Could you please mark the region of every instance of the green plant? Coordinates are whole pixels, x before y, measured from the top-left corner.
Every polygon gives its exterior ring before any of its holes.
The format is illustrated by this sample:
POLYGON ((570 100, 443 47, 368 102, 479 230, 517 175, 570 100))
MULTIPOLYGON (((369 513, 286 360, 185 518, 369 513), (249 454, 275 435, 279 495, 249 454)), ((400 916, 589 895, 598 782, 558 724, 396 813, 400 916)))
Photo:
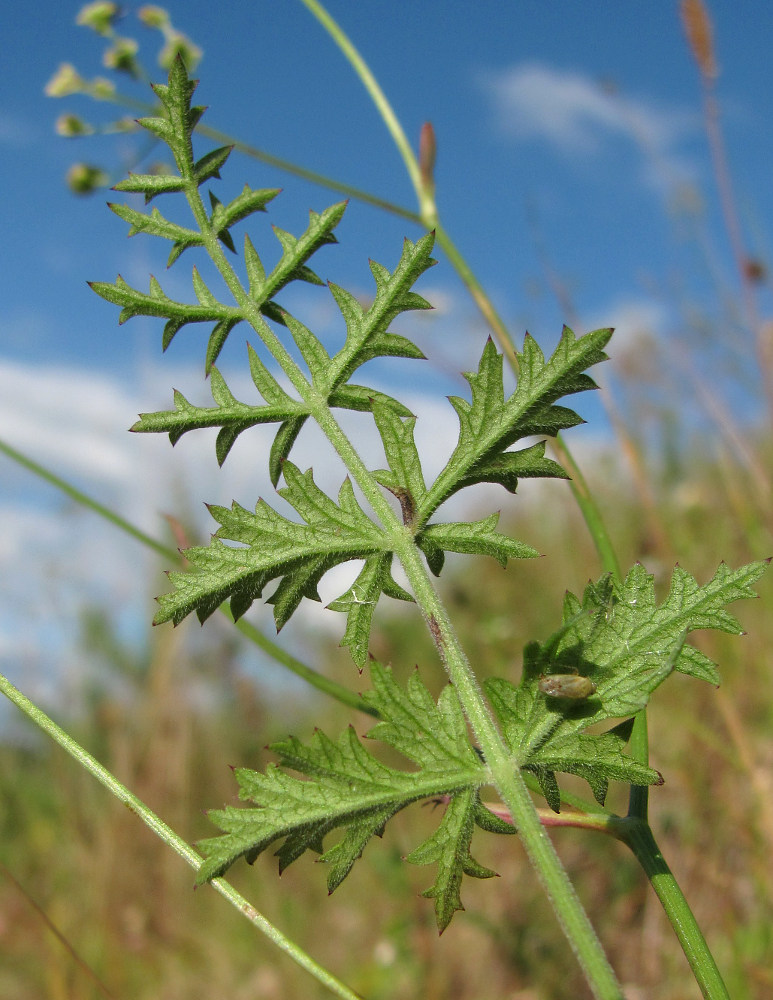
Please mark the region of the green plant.
POLYGON ((177 392, 172 410, 141 415, 135 431, 168 433, 173 443, 189 430, 218 426, 217 457, 222 464, 239 434, 260 423, 280 424, 268 459, 273 483, 301 520, 286 518, 261 499, 252 513, 239 506, 211 509, 219 528, 210 546, 186 550, 190 569, 172 574, 173 591, 162 597, 157 622, 180 621, 194 611, 202 622, 226 601, 238 620, 271 582, 278 584, 269 598, 278 628, 287 623, 304 597, 315 599, 320 578, 336 564, 363 559, 357 580, 329 606, 348 616, 343 640, 358 668, 368 664, 369 636, 381 594, 417 604, 451 680, 435 703, 418 674, 403 688, 380 663, 370 662, 372 686, 363 704, 379 720, 369 736, 396 749, 412 769, 391 767, 368 750, 350 728, 336 742, 317 732, 308 744, 292 738, 273 745, 280 762, 263 773, 238 768, 239 795, 259 808, 230 808, 209 814, 224 833, 204 842, 199 882, 219 878, 238 857, 252 859, 279 840, 280 867, 286 867, 308 850, 323 853, 331 892, 343 881, 369 841, 400 809, 422 799, 444 805, 437 831, 411 851, 409 862, 437 865, 431 896, 441 932, 461 906, 462 876, 485 878, 495 873, 475 862, 469 850, 474 829, 519 835, 597 996, 619 996, 619 987, 541 825, 567 825, 603 830, 630 844, 669 910, 707 996, 724 995, 718 976, 651 836, 642 789, 662 779, 637 753, 629 757, 623 749, 652 692, 675 670, 716 684, 716 667, 685 639, 693 629, 741 630, 724 605, 749 595, 763 562, 732 572, 722 565, 705 587, 677 568, 666 600, 657 604, 652 579, 638 564, 622 580, 609 573, 564 604, 562 622, 548 640, 526 646, 522 681, 487 680, 484 696, 431 581, 442 571, 445 551, 489 555, 502 564, 537 552, 497 531, 497 514, 475 522, 432 521, 444 501, 463 488, 490 481, 514 493, 519 478, 566 477, 562 467, 544 456, 544 443, 509 449, 532 435, 552 436, 580 421, 559 399, 595 387, 585 370, 601 361, 611 330, 599 330, 578 339, 567 329, 548 360, 530 337, 516 356, 519 378, 511 397, 504 394, 502 358, 489 341, 469 379, 472 400, 451 399, 459 422, 459 443, 434 484, 426 484, 413 436, 415 418, 399 401, 349 381, 360 365, 378 356, 420 358, 414 344, 388 329, 400 312, 428 307, 412 286, 431 265, 432 234, 405 244, 395 271, 371 264, 377 292, 368 310, 341 288, 330 286, 346 326, 346 342, 332 356, 314 334, 278 304, 276 297, 292 280, 321 284, 308 262, 333 236, 345 206, 313 214, 307 231, 297 238, 277 230, 282 257, 268 275, 249 236, 244 239, 245 283, 222 250, 236 251, 230 229, 267 205, 276 192, 247 189, 225 206, 211 192, 208 210, 198 188, 217 177, 231 150, 223 147, 194 160, 191 138, 203 110, 190 105, 194 87, 179 59, 171 68, 168 85, 154 88, 165 112, 141 123, 173 152, 178 174, 132 175, 116 189, 145 195, 146 203, 162 194, 184 194, 194 217, 195 229, 126 205, 111 207, 136 232, 170 240, 170 264, 193 246, 206 249, 236 303, 221 303, 194 268, 195 304, 172 301, 153 278, 147 294, 123 282, 93 284, 94 291, 122 308, 121 322, 139 314, 165 318, 164 348, 187 323, 213 323, 205 360, 215 406, 197 408, 177 392), (242 322, 249 324, 295 391, 288 393, 255 349, 249 347, 249 371, 262 402, 248 404, 235 399, 215 364, 229 333, 242 322), (296 439, 308 419, 318 423, 350 472, 335 502, 288 459, 296 439), (373 413, 389 468, 372 470, 339 427, 335 409, 373 413), (590 784, 597 806, 562 797, 581 808, 564 815, 556 773, 578 774, 590 784), (634 785, 630 814, 622 819, 603 810, 610 779, 634 785), (527 788, 538 789, 553 812, 536 812, 527 788), (410 589, 404 589, 391 575, 394 558, 402 564, 410 589), (306 365, 296 363, 281 334, 286 330, 306 365), (626 720, 599 734, 588 727, 620 718, 626 720), (500 802, 484 802, 481 791, 493 786, 500 802), (331 848, 323 839, 339 829, 345 831, 331 848))

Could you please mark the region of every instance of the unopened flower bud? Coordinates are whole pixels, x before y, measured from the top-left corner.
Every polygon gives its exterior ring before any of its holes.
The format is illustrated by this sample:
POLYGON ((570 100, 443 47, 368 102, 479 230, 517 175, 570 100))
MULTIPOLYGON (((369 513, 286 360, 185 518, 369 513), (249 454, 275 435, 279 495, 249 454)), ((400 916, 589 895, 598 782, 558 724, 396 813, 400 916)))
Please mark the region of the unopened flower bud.
POLYGON ((112 81, 103 77, 95 77, 88 85, 88 91, 92 97, 98 100, 110 100, 114 97, 116 88, 112 81))
POLYGON ((55 123, 55 130, 57 134, 63 137, 76 137, 94 134, 95 128, 75 114, 68 113, 60 116, 55 123))
POLYGON ((434 129, 431 122, 427 121, 421 127, 419 147, 419 165, 423 183, 430 190, 434 190, 434 172, 437 150, 434 129))
POLYGON ((164 8, 154 5, 145 5, 138 10, 137 16, 142 23, 147 27, 152 28, 162 29, 169 26, 170 22, 168 13, 164 8))
POLYGON ((66 182, 70 190, 76 195, 89 195, 99 188, 108 186, 109 180, 107 173, 100 168, 86 163, 76 163, 67 171, 66 182))
POLYGON ((136 59, 138 44, 135 39, 125 38, 117 38, 112 46, 105 50, 103 57, 103 64, 106 68, 121 72, 125 72, 136 78, 140 75, 136 59))
POLYGON ((86 81, 80 75, 72 64, 62 62, 44 89, 44 93, 51 97, 62 97, 83 92, 86 86, 86 81))
POLYGON ((113 22, 117 17, 119 13, 118 5, 108 0, 97 0, 82 7, 76 18, 76 24, 90 28, 99 34, 105 36, 111 34, 113 22))

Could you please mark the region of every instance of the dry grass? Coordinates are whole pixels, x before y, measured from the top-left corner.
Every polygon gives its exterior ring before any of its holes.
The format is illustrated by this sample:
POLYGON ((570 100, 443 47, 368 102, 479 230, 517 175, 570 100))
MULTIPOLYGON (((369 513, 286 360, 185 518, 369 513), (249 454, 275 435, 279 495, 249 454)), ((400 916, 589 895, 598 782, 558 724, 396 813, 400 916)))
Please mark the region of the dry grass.
MULTIPOLYGON (((118 998, 279 998, 323 995, 319 988, 262 940, 210 890, 192 891, 192 873, 59 751, 42 746, 35 751, 4 748, 0 757, 3 860, 72 946, 118 998)), ((278 879, 272 858, 235 868, 233 879, 270 918, 371 1000, 391 998, 581 998, 588 994, 516 840, 479 835, 476 856, 500 872, 501 879, 465 886, 465 911, 439 939, 429 902, 419 897, 429 874, 400 860, 433 820, 427 809, 412 808, 370 848, 345 884, 328 899, 322 871, 304 859, 278 879)), ((686 678, 675 678, 657 695, 650 713, 653 764, 665 774, 666 785, 652 792, 652 820, 656 835, 718 958, 734 999, 760 1000, 771 995, 773 799, 771 785, 773 703, 771 677, 770 581, 762 581, 766 599, 736 608, 749 632, 745 638, 720 637, 704 648, 721 663, 724 682, 719 692, 686 678)), ((191 841, 210 832, 201 811, 234 796, 228 763, 263 766, 266 743, 291 729, 304 737, 315 723, 334 733, 344 722, 347 711, 321 703, 307 719, 306 707, 288 706, 292 722, 261 702, 259 691, 241 679, 227 653, 219 663, 196 664, 186 653, 180 632, 163 631, 128 703, 97 696, 80 736, 120 777, 191 841), (184 695, 191 680, 208 683, 217 709, 197 710, 184 695)), ((565 498, 547 525, 526 502, 516 532, 552 555, 503 572, 482 562, 447 582, 447 595, 479 670, 516 676, 520 648, 527 637, 544 636, 555 624, 564 585, 580 589, 594 563, 590 542, 565 498)), ((633 859, 621 845, 598 836, 564 829, 553 836, 631 999, 684 1000, 699 995, 670 928, 633 859)), ((11 881, 0 877, 0 996, 86 1000, 102 996, 11 881)), ((729 497, 715 491, 716 473, 707 465, 703 477, 682 484, 664 508, 683 565, 700 576, 711 573, 720 557, 734 564, 750 556, 729 497)), ((406 673, 416 661, 435 671, 419 622, 403 615, 381 636, 379 652, 406 673)), ((606 499, 622 550, 641 551, 640 519, 618 484, 606 499)), ((356 687, 361 686, 341 651, 329 651, 329 670, 356 687)), ((612 791, 614 807, 625 810, 623 789, 612 791)))
MULTIPOLYGON (((24 889, 0 874, 0 996, 21 1000, 94 1000, 105 995, 52 932, 42 912, 117 999, 126 1000, 280 1000, 327 995, 207 889, 192 891, 192 872, 60 752, 42 743, 31 750, 0 746, 0 857, 24 889)), ((653 337, 618 375, 623 417, 610 402, 619 447, 593 461, 589 475, 624 567, 639 558, 665 583, 675 560, 704 580, 722 559, 735 566, 773 552, 771 445, 767 435, 756 441, 700 374, 708 369, 740 372, 736 385, 722 385, 726 398, 748 398, 746 359, 755 357, 768 407, 773 411, 770 325, 757 316, 757 288, 764 273, 743 248, 714 99, 717 64, 708 11, 699 0, 683 0, 683 24, 705 88, 707 132, 713 153, 728 241, 737 265, 746 335, 728 339, 720 331, 682 329, 666 344, 653 337), (705 429, 686 443, 684 427, 697 423, 705 429), (669 395, 663 396, 664 371, 670 373, 669 395), (677 438, 676 449, 652 447, 677 438), (695 405, 685 420, 685 397, 695 405)), ((369 1000, 564 1000, 589 994, 516 840, 479 834, 475 855, 502 876, 464 888, 465 910, 438 939, 430 902, 419 897, 429 874, 400 860, 433 819, 427 809, 413 808, 392 823, 382 842, 372 843, 344 886, 328 899, 323 874, 304 858, 278 879, 271 857, 233 869, 232 880, 259 909, 369 1000)), ((651 795, 651 821, 658 841, 699 920, 735 1000, 764 1000, 773 995, 773 646, 773 579, 762 579, 761 600, 736 609, 749 633, 745 638, 712 637, 698 640, 720 664, 724 682, 719 692, 688 678, 674 677, 657 693, 649 713, 653 765, 667 778, 651 795)), ((238 674, 231 649, 198 663, 172 631, 161 631, 151 656, 131 674, 131 696, 120 701, 98 694, 75 735, 172 826, 191 841, 211 833, 202 811, 234 797, 228 763, 262 767, 265 744, 291 730, 305 737, 314 723, 333 733, 348 722, 348 712, 335 704, 271 705, 238 674), (211 707, 204 711, 186 696, 193 682, 211 692, 211 707)), ((524 642, 550 634, 558 622, 563 589, 579 590, 598 569, 593 547, 563 484, 548 484, 534 503, 526 483, 512 531, 550 556, 507 571, 471 561, 455 576, 451 560, 444 588, 454 618, 480 676, 498 672, 515 679, 524 642)), ((654 894, 626 848, 599 835, 560 829, 553 837, 626 990, 627 1000, 694 1000, 699 992, 654 894)), ((431 687, 444 682, 420 620, 401 613, 374 640, 373 652, 404 675, 419 662, 431 687)), ((327 649, 322 666, 344 684, 361 687, 344 652, 327 649)), ((624 812, 625 790, 612 789, 609 804, 624 812)))

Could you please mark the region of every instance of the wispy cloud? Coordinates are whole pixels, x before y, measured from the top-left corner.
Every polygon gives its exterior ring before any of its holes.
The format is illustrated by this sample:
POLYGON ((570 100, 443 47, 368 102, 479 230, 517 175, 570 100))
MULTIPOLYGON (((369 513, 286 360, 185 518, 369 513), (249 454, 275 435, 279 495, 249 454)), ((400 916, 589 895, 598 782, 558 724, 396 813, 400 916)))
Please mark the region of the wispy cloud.
POLYGON ((580 72, 556 69, 532 61, 483 76, 482 84, 490 98, 500 132, 517 140, 543 140, 564 156, 592 156, 599 153, 614 139, 628 140, 643 149, 654 162, 674 176, 683 176, 688 165, 678 146, 694 127, 691 116, 681 109, 658 106, 654 101, 626 96, 580 72))
MULTIPOLYGON (((174 513, 200 534, 193 542, 205 542, 214 525, 203 501, 229 505, 232 499, 251 509, 260 495, 287 516, 295 516, 269 483, 266 459, 275 427, 254 428, 240 437, 222 469, 217 466, 214 451, 215 432, 185 435, 173 451, 165 435, 131 435, 126 430, 138 411, 171 406, 170 383, 180 385, 193 402, 210 405, 199 369, 149 369, 142 385, 86 368, 41 367, 0 359, 0 437, 115 510, 154 537, 169 537, 163 513, 174 513)), ((0 520, 5 528, 0 543, 0 670, 45 703, 55 703, 65 682, 76 683, 90 667, 78 640, 78 621, 84 607, 101 607, 117 618, 123 635, 148 638, 153 607, 149 596, 168 589, 157 557, 93 513, 79 508, 0 454, 0 520)), ((437 475, 456 444, 458 425, 448 400, 424 394, 418 385, 398 394, 417 416, 416 438, 428 482, 437 475)), ((313 633, 341 634, 343 618, 322 606, 346 589, 358 570, 349 564, 321 586, 322 605, 304 601, 298 619, 281 639, 297 649, 313 633)), ((317 484, 334 497, 346 473, 317 429, 305 428, 291 457, 303 469, 313 467, 317 484)), ((383 465, 380 441, 372 421, 362 414, 340 411, 341 424, 372 467, 383 465)), ((493 485, 483 491, 463 491, 442 508, 443 517, 464 516, 483 502, 487 512, 518 502, 493 485)), ((271 633, 271 610, 258 602, 250 617, 271 633)), ((247 378, 230 382, 238 398, 253 399, 254 387, 247 378)), ((529 496, 536 496, 539 484, 529 484, 529 496)))
POLYGON ((604 326, 612 326, 615 330, 608 352, 616 365, 632 361, 648 350, 648 346, 665 336, 672 319, 665 307, 652 299, 634 295, 619 297, 607 302, 588 319, 588 330, 604 326))
MULTIPOLYGON (((234 499, 251 509, 260 495, 288 516, 293 512, 276 494, 268 478, 266 459, 275 427, 253 429, 240 437, 222 469, 217 466, 214 450, 215 432, 185 435, 173 451, 165 435, 133 435, 126 432, 138 411, 171 407, 170 383, 180 385, 191 400, 209 406, 209 387, 202 384, 200 370, 148 370, 143 387, 89 368, 42 367, 0 359, 0 438, 76 485, 153 536, 168 537, 163 513, 174 513, 200 533, 196 541, 205 541, 215 526, 203 501, 227 505, 234 499)), ((153 611, 149 595, 168 589, 157 558, 88 510, 78 509, 57 492, 0 455, 0 515, 4 528, 0 546, 0 669, 23 687, 54 699, 65 677, 81 676, 88 666, 77 644, 79 614, 90 605, 111 609, 128 635, 147 636, 153 611)), ((450 404, 413 393, 405 401, 420 416, 418 442, 428 458, 428 475, 434 476, 454 445, 455 436, 450 404), (443 441, 438 438, 438 425, 449 429, 443 441)), ((316 483, 335 497, 346 472, 316 430, 311 427, 303 431, 292 457, 301 468, 314 467, 316 483)), ((341 412, 342 423, 356 444, 371 456, 374 468, 383 463, 373 422, 360 414, 341 412)), ((341 630, 341 617, 304 601, 302 615, 286 639, 292 645, 304 631, 341 630)), ((344 590, 357 569, 348 566, 324 586, 323 601, 328 601, 344 590)), ((230 382, 236 395, 247 401, 255 396, 249 377, 230 382)), ((252 618, 272 631, 271 609, 256 607, 252 618)))

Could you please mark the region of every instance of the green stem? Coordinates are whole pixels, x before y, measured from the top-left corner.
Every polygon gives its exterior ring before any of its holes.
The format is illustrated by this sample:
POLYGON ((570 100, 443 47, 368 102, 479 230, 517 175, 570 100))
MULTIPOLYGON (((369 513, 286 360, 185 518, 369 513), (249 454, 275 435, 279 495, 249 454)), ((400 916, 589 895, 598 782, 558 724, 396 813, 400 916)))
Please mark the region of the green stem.
MULTIPOLYGON (((88 494, 80 490, 42 465, 0 439, 0 452, 57 489, 80 505, 92 511, 128 535, 172 562, 180 562, 179 551, 155 539, 88 494)), ((365 703, 359 695, 340 684, 326 677, 293 656, 247 621, 242 619, 234 624, 242 634, 277 662, 321 692, 356 710, 372 715, 377 715, 377 711, 365 703)), ((233 623, 233 617, 227 602, 220 609, 233 623)))
POLYGON ((300 0, 329 33, 352 67, 370 96, 389 132, 402 158, 418 199, 421 219, 429 229, 434 228, 435 205, 433 196, 424 180, 417 160, 400 122, 374 75, 350 39, 318 0, 300 0))
MULTIPOLYGON (((103 766, 4 677, 0 674, 0 691, 119 800, 123 803, 165 843, 198 872, 203 860, 194 850, 138 798, 123 785, 103 766)), ((346 1000, 363 1000, 360 996, 308 956, 304 950, 276 928, 227 882, 221 878, 211 881, 212 886, 263 934, 332 993, 346 1000)))
POLYGON ((513 767, 512 756, 496 727, 475 676, 412 540, 406 532, 405 541, 397 552, 477 742, 490 770, 493 783, 514 820, 528 857, 544 887, 564 932, 596 997, 605 1000, 621 1000, 622 992, 601 945, 545 830, 519 769, 513 767))
POLYGON ((544 885, 566 935, 596 996, 602 1000, 621 1000, 621 990, 596 935, 553 846, 543 828, 527 787, 518 769, 513 767, 512 756, 495 725, 476 678, 429 577, 410 531, 402 523, 327 406, 316 406, 312 415, 345 464, 353 480, 361 489, 388 534, 391 548, 400 560, 481 751, 490 769, 493 782, 505 806, 513 817, 531 862, 544 885))
MULTIPOLYGON (((275 157, 242 143, 235 143, 237 149, 286 171, 436 230, 438 241, 492 329, 499 345, 515 368, 516 356, 509 333, 482 287, 438 220, 433 194, 424 183, 418 164, 400 124, 374 77, 349 39, 316 0, 301 0, 327 29, 353 66, 371 95, 401 154, 416 192, 420 207, 418 215, 390 202, 275 157)), ((601 515, 571 454, 559 437, 556 443, 565 465, 572 471, 572 489, 605 568, 620 578, 618 563, 601 515)), ((708 963, 714 970, 722 992, 703 994, 719 998, 726 995, 713 962, 705 947, 705 942, 673 877, 668 873, 667 879, 653 885, 667 912, 687 953, 706 951, 708 963), (681 900, 687 914, 678 915, 671 903, 672 898, 681 900), (658 890, 668 884, 668 878, 672 884, 666 893, 658 890)), ((443 638, 441 652, 456 686, 465 677, 464 656, 456 642, 448 642, 454 635, 444 630, 438 634, 443 638), (455 648, 461 659, 448 658, 448 650, 455 648)), ((494 742, 488 747, 493 759, 497 756, 493 751, 497 744, 504 749, 501 739, 494 726, 468 663, 466 663, 471 685, 467 693, 483 712, 477 719, 494 742)), ((523 798, 525 791, 514 786, 521 781, 520 775, 506 775, 499 760, 495 782, 505 804, 510 808, 523 798)), ((632 788, 629 814, 646 834, 655 853, 659 855, 651 830, 645 824, 647 799, 646 789, 632 788)), ((637 719, 632 739, 633 752, 636 759, 647 760, 646 718, 642 713, 637 719)), ((588 955, 600 948, 590 925, 583 929, 588 920, 580 906, 580 917, 577 924, 583 935, 589 930, 592 943, 588 955)), ((598 995, 620 995, 602 952, 601 974, 613 992, 598 995)), ((217 130, 201 127, 200 131, 220 141, 233 141, 217 130)), ((533 828, 528 836, 532 845, 526 849, 541 854, 533 828)), ((444 619, 430 615, 427 620, 431 630, 444 619)), ((550 877, 561 899, 564 890, 561 878, 555 881, 550 877)), ((647 856, 634 852, 649 874, 647 856)), ((553 868, 552 845, 545 858, 548 868, 553 868)), ((539 862, 536 866, 547 886, 548 882, 539 862)), ((536 816, 531 801, 526 794, 529 809, 536 816)), ((523 819, 519 809, 519 828, 523 829, 523 819)), ((484 740, 476 733, 485 754, 484 740)), ((429 592, 436 597, 428 579, 429 592)), ((612 832, 611 826, 604 820, 608 832, 612 832)))
MULTIPOLYGON (((422 224, 421 218, 417 213, 389 200, 373 194, 355 186, 345 183, 308 169, 291 161, 281 158, 236 139, 221 131, 200 122, 196 128, 196 132, 225 145, 231 145, 238 151, 284 172, 392 214, 406 219, 418 225, 422 224)), ((153 109, 149 106, 148 113, 153 113, 153 109)))
MULTIPOLYGON (((371 72, 354 46, 317 0, 301 0, 329 32, 366 87, 394 139, 417 195, 422 223, 436 231, 437 240, 491 328, 498 343, 517 375, 517 356, 508 331, 486 293, 439 221, 433 193, 423 181, 416 158, 392 109, 371 72)), ((430 614, 426 619, 484 755, 489 763, 499 792, 508 810, 519 800, 530 817, 536 817, 524 785, 519 773, 512 774, 506 767, 507 753, 489 715, 472 671, 447 622, 447 633, 440 629, 444 619, 430 614), (499 757, 489 756, 496 747, 504 753, 499 757)), ((524 833, 523 813, 513 811, 530 857, 542 878, 567 935, 589 977, 598 973, 597 983, 605 983, 604 989, 619 991, 600 945, 553 850, 542 851, 542 842, 550 842, 538 826, 524 833)), ((572 454, 559 435, 554 444, 571 476, 571 487, 605 570, 621 580, 620 565, 601 513, 572 454)), ((721 980, 697 924, 671 873, 652 882, 689 959, 691 950, 703 956, 701 968, 693 970, 702 985, 703 968, 713 969, 723 991, 721 980)), ((629 816, 639 823, 657 852, 652 832, 646 824, 649 789, 633 786, 630 793, 629 816)), ((630 745, 634 758, 646 764, 649 756, 646 713, 641 711, 636 719, 630 745)), ((416 594, 417 580, 402 560, 416 594)), ((437 600, 434 590, 428 582, 427 600, 437 600)), ((636 854, 648 873, 647 857, 636 854)), ((419 562, 415 572, 426 577, 423 567, 419 562)), ((430 605, 421 601, 425 615, 430 605)), ((418 558, 411 546, 410 557, 418 558)))
POLYGON ((707 1000, 730 1000, 729 994, 699 926, 683 894, 663 856, 648 825, 640 820, 629 818, 620 822, 619 838, 628 845, 643 868, 671 923, 703 996, 707 1000))
POLYGON ((153 538, 109 508, 81 491, 46 467, 35 461, 0 439, 0 452, 57 489, 79 504, 91 510, 126 534, 132 537, 164 557, 177 561, 180 554, 172 548, 153 538))

